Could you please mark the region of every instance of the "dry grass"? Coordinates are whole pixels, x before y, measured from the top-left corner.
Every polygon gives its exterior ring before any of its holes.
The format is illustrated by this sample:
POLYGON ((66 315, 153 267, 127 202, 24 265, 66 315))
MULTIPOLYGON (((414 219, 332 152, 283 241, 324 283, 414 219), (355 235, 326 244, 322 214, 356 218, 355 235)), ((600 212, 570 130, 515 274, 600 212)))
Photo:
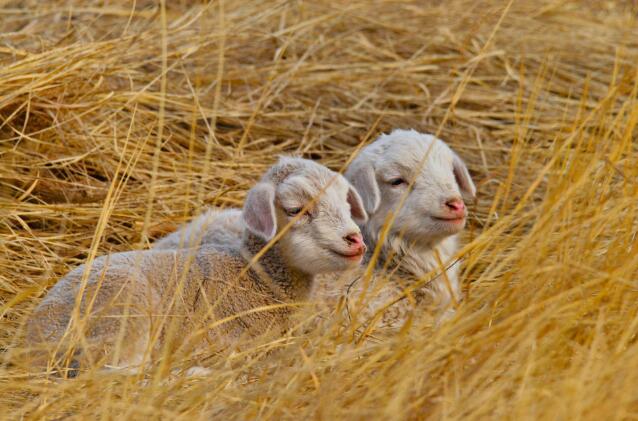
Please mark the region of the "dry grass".
MULTIPOLYGON (((13 369, 5 351, 0 358, 0 412, 4 418, 263 419, 425 418, 634 419, 638 417, 638 245, 638 149, 637 144, 638 32, 635 3, 623 2, 519 1, 512 3, 465 0, 418 2, 364 1, 265 1, 169 2, 165 8, 151 1, 111 2, 0 2, 0 239, 0 348, 13 348, 26 315, 60 276, 93 255, 144 247, 208 205, 231 206, 240 204, 248 187, 279 153, 298 152, 338 170, 358 144, 396 126, 440 133, 466 160, 479 187, 479 199, 472 209, 463 276, 467 298, 454 320, 438 329, 418 320, 409 332, 359 347, 349 335, 329 327, 256 344, 244 352, 210 356, 213 373, 207 377, 162 379, 166 373, 149 371, 149 380, 95 370, 71 381, 24 375, 13 369)), ((176 368, 189 362, 171 361, 176 368)))

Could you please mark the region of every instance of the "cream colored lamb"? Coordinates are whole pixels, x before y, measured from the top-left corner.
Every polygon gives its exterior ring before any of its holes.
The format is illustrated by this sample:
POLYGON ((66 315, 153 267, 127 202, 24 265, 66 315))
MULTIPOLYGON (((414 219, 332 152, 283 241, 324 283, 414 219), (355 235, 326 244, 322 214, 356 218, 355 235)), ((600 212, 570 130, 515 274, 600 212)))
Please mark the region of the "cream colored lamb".
POLYGON ((314 162, 297 158, 281 158, 248 193, 242 212, 242 240, 224 245, 212 244, 190 249, 133 251, 98 257, 89 268, 82 264, 55 284, 34 311, 27 325, 27 344, 39 367, 46 361, 65 361, 72 366, 98 365, 130 368, 145 363, 162 349, 197 349, 212 343, 221 343, 244 334, 257 335, 276 325, 285 325, 293 309, 289 304, 306 300, 317 274, 351 269, 359 264, 365 251, 360 232, 353 218, 361 223, 368 219, 359 195, 343 177, 314 162), (280 238, 252 267, 247 264, 278 234, 280 238))

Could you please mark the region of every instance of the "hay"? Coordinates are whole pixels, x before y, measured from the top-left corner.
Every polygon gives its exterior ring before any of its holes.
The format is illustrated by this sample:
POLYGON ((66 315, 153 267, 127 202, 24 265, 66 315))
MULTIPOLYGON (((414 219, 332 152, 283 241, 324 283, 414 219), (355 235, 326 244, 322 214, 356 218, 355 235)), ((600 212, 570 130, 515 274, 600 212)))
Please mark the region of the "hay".
MULTIPOLYGON (((361 347, 341 331, 329 328, 256 344, 247 351, 209 357, 213 373, 201 378, 161 379, 162 372, 145 382, 138 377, 95 371, 73 380, 58 381, 17 373, 4 351, 0 368, 0 413, 9 418, 196 418, 247 419, 440 418, 621 419, 638 417, 638 305, 638 247, 637 83, 638 43, 637 9, 628 2, 498 2, 459 0, 422 2, 354 1, 344 2, 240 1, 168 2, 165 8, 153 2, 9 2, 0 9, 0 263, 0 349, 12 349, 28 311, 57 279, 91 255, 144 247, 209 205, 237 206, 254 180, 281 153, 298 152, 338 170, 360 143, 397 126, 439 133, 466 159, 479 188, 479 199, 471 208, 463 277, 467 298, 453 321, 439 329, 418 320, 409 332, 361 347)), ((172 361, 175 367, 188 366, 188 361, 172 361)))

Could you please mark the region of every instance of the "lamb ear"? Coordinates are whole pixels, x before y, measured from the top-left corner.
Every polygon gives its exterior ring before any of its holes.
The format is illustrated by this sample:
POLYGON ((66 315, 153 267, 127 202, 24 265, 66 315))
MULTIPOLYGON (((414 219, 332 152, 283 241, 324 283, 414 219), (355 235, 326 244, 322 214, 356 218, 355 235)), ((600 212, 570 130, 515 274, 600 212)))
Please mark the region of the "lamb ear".
POLYGON ((369 215, 374 213, 378 208, 380 204, 380 192, 372 166, 368 164, 360 166, 352 171, 347 173, 346 176, 361 197, 365 210, 369 215))
POLYGON ((249 191, 243 207, 243 219, 249 231, 266 241, 271 240, 276 233, 277 227, 276 217, 274 204, 275 196, 275 189, 271 184, 260 182, 251 189, 249 191))
POLYGON ((453 169, 456 180, 461 190, 461 192, 465 199, 471 199, 473 200, 476 196, 476 188, 469 173, 465 164, 459 156, 455 154, 453 160, 453 169))
POLYGON ((367 212, 366 212, 360 196, 354 187, 350 186, 347 197, 347 201, 350 206, 351 214, 352 218, 359 224, 363 224, 367 221, 368 217, 367 212))

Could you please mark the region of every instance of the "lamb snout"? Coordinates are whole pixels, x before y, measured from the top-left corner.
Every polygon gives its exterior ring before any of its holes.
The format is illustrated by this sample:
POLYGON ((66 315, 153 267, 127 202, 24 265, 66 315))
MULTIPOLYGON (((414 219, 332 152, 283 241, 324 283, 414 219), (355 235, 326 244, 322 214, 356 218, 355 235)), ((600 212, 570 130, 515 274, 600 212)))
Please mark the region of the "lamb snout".
POLYGON ((366 250, 366 246, 363 240, 361 233, 359 231, 350 233, 343 237, 344 240, 348 246, 348 250, 346 254, 350 257, 360 257, 364 254, 366 250))
POLYGON ((455 197, 445 200, 444 204, 445 210, 445 214, 444 218, 449 219, 460 219, 465 218, 466 214, 466 210, 464 202, 460 197, 455 197))
POLYGON ((441 199, 438 211, 432 212, 430 216, 436 222, 439 228, 446 232, 456 232, 462 229, 466 223, 467 210, 462 199, 458 197, 454 197, 442 200, 441 199))
POLYGON ((337 241, 333 240, 327 248, 331 250, 335 254, 352 264, 357 263, 362 259, 367 249, 360 230, 345 231, 348 233, 339 239, 343 241, 337 241))

